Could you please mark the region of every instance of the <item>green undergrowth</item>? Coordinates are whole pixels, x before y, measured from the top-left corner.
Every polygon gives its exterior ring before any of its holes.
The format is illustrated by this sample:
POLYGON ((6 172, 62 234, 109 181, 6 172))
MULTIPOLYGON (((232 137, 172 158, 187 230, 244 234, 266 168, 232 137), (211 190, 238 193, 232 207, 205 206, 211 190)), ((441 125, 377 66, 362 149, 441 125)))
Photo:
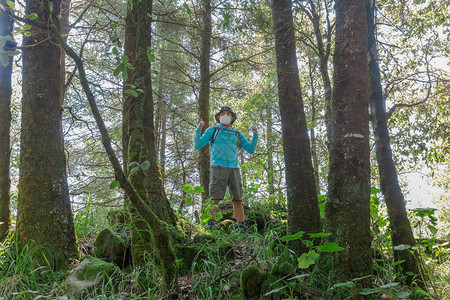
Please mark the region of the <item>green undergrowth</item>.
MULTIPOLYGON (((188 231, 186 247, 181 249, 189 254, 178 255, 177 262, 180 269, 178 282, 180 289, 177 295, 161 289, 162 283, 159 269, 150 263, 143 267, 135 268, 127 267, 105 275, 94 291, 86 295, 83 299, 281 299, 450 299, 450 264, 448 258, 449 254, 442 250, 437 255, 421 251, 421 259, 422 269, 429 278, 426 291, 413 284, 407 284, 399 269, 401 263, 394 263, 385 236, 376 236, 374 244, 374 275, 367 278, 355 278, 346 282, 328 282, 326 289, 319 290, 311 285, 310 281, 316 258, 324 251, 339 251, 338 245, 313 244, 309 240, 322 237, 327 234, 308 235, 304 234, 286 235, 286 221, 272 217, 266 221, 264 228, 258 228, 258 224, 249 222, 249 227, 239 230, 233 221, 223 219, 224 225, 217 224, 212 231, 203 224, 185 224, 180 227, 188 231), (289 243, 297 240, 311 245, 311 251, 299 257, 287 247, 289 243), (357 282, 368 279, 373 283, 370 288, 360 289, 357 282), (244 284, 248 284, 252 292, 245 291, 244 284)), ((39 251, 38 247, 18 248, 14 234, 12 232, 0 248, 0 299, 52 299, 68 297, 65 281, 67 271, 56 271, 33 260, 33 254, 39 251)), ((101 230, 97 222, 98 217, 89 211, 90 216, 76 216, 76 227, 82 255, 93 253, 93 236, 101 230)), ((78 264, 74 261, 69 270, 78 264)))

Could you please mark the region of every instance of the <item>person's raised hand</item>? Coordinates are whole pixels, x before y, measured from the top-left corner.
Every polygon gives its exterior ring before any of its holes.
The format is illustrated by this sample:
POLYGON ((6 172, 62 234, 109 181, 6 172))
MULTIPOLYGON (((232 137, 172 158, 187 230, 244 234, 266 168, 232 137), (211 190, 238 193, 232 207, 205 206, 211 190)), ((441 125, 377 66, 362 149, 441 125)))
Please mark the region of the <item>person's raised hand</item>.
POLYGON ((251 125, 251 130, 255 133, 257 133, 257 127, 253 125, 252 127, 251 125))
POLYGON ((198 127, 200 129, 201 129, 205 126, 205 122, 201 119, 199 122, 198 127))

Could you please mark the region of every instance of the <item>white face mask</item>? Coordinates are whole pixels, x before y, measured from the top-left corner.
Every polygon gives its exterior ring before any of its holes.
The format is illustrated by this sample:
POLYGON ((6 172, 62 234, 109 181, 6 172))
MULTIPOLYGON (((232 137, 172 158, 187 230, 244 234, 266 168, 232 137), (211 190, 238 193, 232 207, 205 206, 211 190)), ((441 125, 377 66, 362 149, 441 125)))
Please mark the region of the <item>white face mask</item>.
POLYGON ((225 114, 221 116, 220 117, 219 119, 221 124, 223 124, 227 125, 231 123, 232 118, 228 115, 225 114))

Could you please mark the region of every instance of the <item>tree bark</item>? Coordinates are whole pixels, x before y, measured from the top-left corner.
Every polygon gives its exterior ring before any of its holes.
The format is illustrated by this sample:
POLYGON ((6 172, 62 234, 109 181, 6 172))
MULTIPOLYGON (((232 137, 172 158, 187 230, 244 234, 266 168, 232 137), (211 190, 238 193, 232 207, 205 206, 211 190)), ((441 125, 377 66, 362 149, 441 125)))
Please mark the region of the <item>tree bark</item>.
POLYGON ((270 106, 270 104, 268 104, 267 111, 267 130, 266 128, 267 136, 268 159, 267 177, 268 183, 269 200, 270 199, 275 199, 274 170, 273 153, 272 128, 273 124, 272 117, 272 110, 270 106))
MULTIPOLYGON (((203 26, 201 38, 200 69, 200 89, 198 98, 199 114, 200 119, 204 120, 205 124, 202 130, 203 133, 209 126, 210 79, 210 59, 211 45, 212 31, 211 8, 211 0, 204 0, 202 3, 203 6, 202 17, 203 26)), ((202 196, 203 201, 209 198, 209 189, 210 157, 209 145, 208 145, 199 150, 200 182, 204 189, 202 196)))
MULTIPOLYGON (((23 71, 21 133, 17 228, 19 245, 23 246, 28 243, 34 243, 43 247, 37 254, 37 259, 45 264, 47 258, 57 268, 64 267, 70 260, 78 257, 75 233, 69 198, 62 130, 61 73, 61 52, 57 42, 51 36, 49 30, 32 25, 29 36, 23 35, 23 71)), ((59 29, 60 5, 60 0, 50 1, 31 0, 26 3, 26 16, 36 12, 38 17, 35 21, 43 24, 53 24, 59 29)))
MULTIPOLYGON (((0 242, 2 242, 8 233, 11 222, 10 221, 10 157, 11 153, 10 138, 11 114, 11 110, 10 110, 12 90, 11 81, 13 56, 9 56, 7 66, 0 64, 0 242)), ((13 22, 12 11, 7 8, 6 0, 0 0, 0 5, 6 9, 0 9, 0 36, 11 36, 14 20, 13 22)), ((12 41, 3 47, 4 52, 13 50, 15 44, 12 41)))
MULTIPOLYGON (((330 145, 330 169, 328 187, 329 200, 325 207, 325 231, 334 234, 328 239, 346 249, 324 257, 320 266, 326 278, 331 278, 333 282, 350 280, 372 274, 372 260, 370 222, 370 183, 369 108, 367 46, 366 1, 354 0, 336 0, 335 4, 336 12, 336 29, 334 63, 334 89, 332 101, 332 107, 330 145)), ((365 286, 370 284, 370 280, 362 280, 357 283, 365 286)))
POLYGON ((62 45, 66 52, 74 61, 77 67, 80 77, 80 81, 90 106, 93 115, 102 137, 102 143, 106 151, 108 157, 114 170, 115 176, 119 182, 121 187, 128 196, 132 204, 143 218, 149 225, 151 229, 160 260, 160 262, 164 270, 164 282, 167 288, 173 288, 176 292, 179 288, 177 281, 177 270, 175 260, 175 256, 170 243, 170 235, 167 223, 161 221, 146 202, 141 197, 129 180, 123 171, 120 163, 111 145, 111 141, 105 125, 98 108, 93 93, 90 89, 83 63, 75 51, 66 44, 60 34, 57 28, 53 26, 52 31, 58 42, 62 45))
MULTIPOLYGON (((300 85, 297 63, 294 31, 290 0, 272 0, 272 12, 274 27, 277 68, 279 103, 281 116, 283 137, 283 145, 285 161, 288 210, 288 223, 289 231, 294 234, 301 231, 308 233, 317 233, 322 231, 318 202, 318 197, 314 177, 314 172, 311 160, 310 143, 307 132, 307 128, 300 85)), ((309 251, 304 244, 298 241, 293 249, 299 253, 309 251)))
MULTIPOLYGON (((134 71, 124 84, 126 89, 142 90, 137 95, 125 94, 126 109, 123 113, 127 115, 128 130, 127 135, 129 139, 127 143, 128 147, 128 161, 129 167, 128 172, 131 184, 135 187, 141 198, 145 200, 161 221, 174 226, 176 222, 174 214, 169 202, 166 197, 157 158, 156 141, 153 116, 154 114, 151 77, 149 71, 151 67, 148 55, 151 45, 151 34, 150 29, 151 19, 147 16, 151 15, 152 7, 152 1, 133 0, 128 12, 126 27, 127 50, 133 50, 129 53, 124 54, 129 57, 130 63, 135 67, 134 71), (145 162, 150 162, 150 167, 146 170, 139 169, 135 172, 130 171, 135 167, 129 165, 136 161, 140 166, 145 162)), ((132 245, 133 264, 142 265, 146 263, 145 257, 152 253, 154 248, 151 231, 146 221, 141 219, 139 214, 135 211, 133 220, 132 245)))
POLYGON ((415 246, 415 240, 407 214, 404 197, 400 187, 390 144, 390 137, 387 123, 388 119, 386 114, 385 101, 382 88, 375 34, 376 30, 374 17, 375 1, 371 0, 368 9, 367 18, 368 16, 369 57, 370 89, 372 124, 375 140, 375 147, 380 179, 381 190, 384 196, 388 212, 390 223, 392 242, 394 249, 394 257, 396 261, 405 261, 399 266, 410 281, 416 276, 420 274, 417 261, 411 250, 396 250, 394 246, 404 245, 415 246))

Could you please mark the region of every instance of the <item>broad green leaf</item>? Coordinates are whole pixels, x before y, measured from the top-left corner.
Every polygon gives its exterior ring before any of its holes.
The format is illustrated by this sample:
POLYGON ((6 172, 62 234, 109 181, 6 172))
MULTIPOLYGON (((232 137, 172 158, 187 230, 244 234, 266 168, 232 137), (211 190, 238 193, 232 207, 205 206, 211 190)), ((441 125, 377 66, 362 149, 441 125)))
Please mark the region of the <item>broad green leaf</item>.
POLYGON ((123 55, 121 58, 122 62, 124 63, 128 63, 129 61, 129 60, 128 56, 123 55))
POLYGON ((380 191, 379 189, 375 187, 371 187, 371 194, 373 195, 375 195, 381 192, 380 191))
POLYGON ((127 166, 132 167, 138 167, 139 165, 139 163, 134 161, 128 164, 130 165, 127 166))
POLYGON ((334 290, 336 288, 350 288, 350 289, 354 287, 356 284, 352 281, 346 281, 348 282, 338 283, 333 285, 334 290))
POLYGON ((368 295, 372 294, 377 293, 381 290, 377 288, 365 288, 359 293, 362 295, 368 295))
POLYGON ((196 186, 195 188, 194 186, 193 193, 196 194, 201 194, 204 190, 205 189, 201 186, 196 186))
POLYGON ((192 11, 186 3, 184 3, 183 6, 186 10, 187 14, 190 15, 192 14, 192 11))
POLYGON ((117 76, 121 73, 122 73, 125 67, 123 63, 122 63, 120 64, 119 64, 117 68, 113 71, 113 75, 116 76, 117 76))
POLYGON ((301 238, 302 238, 302 237, 304 233, 305 232, 301 231, 299 232, 294 235, 290 235, 282 237, 281 240, 286 242, 287 241, 297 240, 301 238))
POLYGON ((317 233, 313 234, 310 234, 308 235, 312 238, 320 238, 327 237, 332 235, 332 233, 317 233))
POLYGON ((0 64, 5 67, 7 67, 9 64, 9 57, 6 55, 1 55, 0 58, 0 64))
POLYGON ((211 219, 212 219, 212 215, 210 214, 205 214, 207 213, 203 214, 202 214, 201 218, 202 222, 206 223, 208 221, 211 219))
POLYGON ((110 189, 113 189, 120 186, 120 185, 119 181, 115 180, 117 181, 113 181, 110 185, 110 189))
POLYGON ((117 23, 111 23, 110 26, 112 29, 116 29, 118 25, 117 23))
POLYGON ((215 220, 218 221, 219 221, 223 218, 223 214, 221 212, 217 212, 215 216, 215 220))
POLYGON ((427 228, 429 229, 432 234, 436 234, 438 231, 438 229, 432 225, 428 225, 427 228))
POLYGON ((305 269, 314 264, 316 260, 320 255, 313 250, 311 250, 311 251, 307 253, 303 253, 298 259, 298 267, 301 268, 305 269))
POLYGON ((15 4, 14 3, 10 1, 6 1, 7 5, 12 9, 14 9, 15 8, 15 4))
POLYGON ((32 21, 37 19, 38 17, 39 16, 35 13, 31 13, 31 14, 25 16, 26 19, 32 20, 32 21))
POLYGON ((113 47, 112 52, 114 55, 119 55, 119 50, 115 47, 113 47))
POLYGON ((146 160, 146 161, 143 162, 140 166, 141 170, 146 171, 150 168, 150 162, 146 160))
POLYGON ((390 283, 385 284, 381 286, 379 287, 381 288, 389 288, 397 286, 401 283, 397 282, 392 282, 390 283))
POLYGON ((25 30, 29 30, 31 27, 32 26, 28 24, 24 24, 22 29, 25 31, 25 30))
POLYGON ((409 245, 402 244, 400 245, 394 246, 393 248, 394 250, 401 251, 406 250, 411 248, 411 246, 409 245))
POLYGON ((322 252, 337 252, 346 249, 339 246, 335 243, 324 243, 324 245, 318 246, 317 245, 316 249, 322 252))
POLYGON ((190 192, 193 186, 189 184, 185 184, 184 186, 183 184, 182 191, 186 193, 190 192))
POLYGON ((185 198, 185 203, 188 207, 190 205, 192 201, 192 197, 189 196, 185 198))

